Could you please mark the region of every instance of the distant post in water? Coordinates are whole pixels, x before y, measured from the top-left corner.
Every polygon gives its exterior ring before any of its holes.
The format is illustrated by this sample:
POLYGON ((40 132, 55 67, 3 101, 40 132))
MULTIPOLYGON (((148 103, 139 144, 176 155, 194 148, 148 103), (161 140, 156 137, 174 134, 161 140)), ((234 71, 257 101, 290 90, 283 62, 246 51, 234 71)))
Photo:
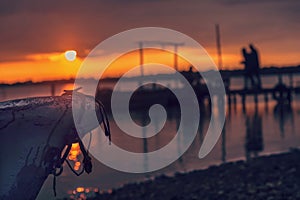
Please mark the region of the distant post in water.
POLYGON ((217 24, 215 25, 216 35, 216 43, 217 47, 218 59, 218 66, 219 70, 222 70, 223 68, 222 55, 221 46, 220 31, 219 24, 217 24))
POLYGON ((139 82, 139 86, 142 86, 143 82, 142 84, 142 79, 144 76, 144 69, 143 67, 144 63, 143 46, 143 42, 139 42, 139 47, 140 61, 140 65, 141 79, 139 82))
POLYGON ((53 81, 51 84, 51 96, 55 96, 55 83, 53 81))

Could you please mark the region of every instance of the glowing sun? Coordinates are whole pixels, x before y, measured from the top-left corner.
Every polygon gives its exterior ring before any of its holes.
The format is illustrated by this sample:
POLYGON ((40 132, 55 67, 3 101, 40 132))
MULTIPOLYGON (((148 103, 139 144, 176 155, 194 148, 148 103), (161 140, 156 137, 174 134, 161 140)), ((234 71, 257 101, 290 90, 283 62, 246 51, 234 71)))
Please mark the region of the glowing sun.
POLYGON ((77 53, 75 50, 70 50, 66 51, 64 55, 65 55, 65 58, 69 61, 74 61, 76 59, 77 53))

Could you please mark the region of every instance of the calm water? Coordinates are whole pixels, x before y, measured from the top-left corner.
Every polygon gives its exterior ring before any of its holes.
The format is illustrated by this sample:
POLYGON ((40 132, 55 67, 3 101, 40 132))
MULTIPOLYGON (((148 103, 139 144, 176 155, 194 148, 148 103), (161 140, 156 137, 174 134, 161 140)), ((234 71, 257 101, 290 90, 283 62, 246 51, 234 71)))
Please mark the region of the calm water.
MULTIPOLYGON (((201 145, 209 122, 209 114, 202 114, 197 135, 193 143, 184 155, 180 159, 163 169, 152 173, 142 174, 132 174, 119 172, 108 167, 93 159, 93 171, 91 175, 84 174, 79 177, 75 176, 65 165, 63 174, 57 180, 57 188, 58 198, 68 196, 67 192, 80 186, 85 187, 96 187, 105 190, 111 188, 119 187, 125 183, 136 181, 140 181, 151 178, 159 174, 165 173, 170 175, 178 171, 183 172, 198 169, 205 168, 213 164, 219 164, 226 161, 231 161, 241 159, 245 159, 250 156, 286 151, 290 148, 300 146, 300 124, 298 123, 300 119, 300 96, 294 96, 294 100, 291 109, 285 108, 281 109, 276 106, 276 102, 272 101, 266 106, 261 98, 257 108, 255 108, 252 98, 249 96, 246 112, 243 112, 240 104, 232 107, 230 113, 227 107, 226 123, 223 133, 213 150, 208 156, 200 160, 198 154, 201 145), (253 132, 258 133, 253 136, 253 132)), ((174 136, 178 126, 179 120, 178 121, 179 113, 175 110, 171 110, 166 123, 159 136, 147 140, 147 149, 151 151, 160 148, 169 142, 174 136)), ((46 96, 50 95, 51 87, 46 85, 38 86, 20 86, 0 89, 0 97, 1 101, 32 96, 46 96)), ((145 143, 141 140, 132 140, 123 133, 111 119, 111 127, 113 138, 116 144, 126 149, 137 152, 143 152, 145 148, 145 143)), ((39 195, 39 199, 53 198, 52 183, 52 176, 49 176, 39 195)), ((145 122, 145 112, 137 112, 132 115, 137 123, 142 124, 145 122)), ((72 89, 72 84, 56 85, 56 95, 60 95, 64 89, 72 89)), ((178 147, 179 149, 185 138, 178 139, 178 147)), ((274 78, 263 84, 274 84, 274 78)), ((239 80, 235 80, 235 87, 238 87, 239 80)), ((145 130, 147 134, 154 130, 145 130)))

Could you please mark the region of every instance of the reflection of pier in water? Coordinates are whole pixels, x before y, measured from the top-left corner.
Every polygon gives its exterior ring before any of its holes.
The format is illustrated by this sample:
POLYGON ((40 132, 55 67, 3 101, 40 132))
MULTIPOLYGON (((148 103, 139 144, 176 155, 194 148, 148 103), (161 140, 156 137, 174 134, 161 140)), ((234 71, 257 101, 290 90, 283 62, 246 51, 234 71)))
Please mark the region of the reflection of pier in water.
MULTIPOLYGON (((221 71, 221 75, 223 79, 226 90, 228 109, 230 114, 232 103, 236 108, 237 102, 237 96, 240 96, 242 106, 245 117, 245 145, 244 143, 245 151, 245 158, 249 159, 253 156, 258 156, 258 152, 264 151, 264 141, 262 123, 263 125, 262 117, 258 110, 258 103, 259 96, 263 96, 266 107, 270 100, 271 99, 275 100, 277 104, 274 108, 274 118, 278 120, 279 122, 281 137, 284 138, 284 124, 288 117, 292 112, 291 108, 292 96, 300 92, 300 86, 295 85, 294 80, 294 76, 300 74, 300 67, 276 69, 261 69, 261 78, 270 77, 270 76, 277 77, 277 81, 273 85, 266 88, 234 89, 230 89, 230 79, 239 77, 240 78, 244 77, 243 71, 221 71), (246 98, 253 97, 255 106, 255 113, 253 114, 246 113, 246 98), (289 80, 289 84, 283 83, 283 76, 286 76, 289 80)), ((226 162, 226 124, 222 132, 221 141, 221 152, 222 150, 221 158, 222 162, 226 162)), ((186 71, 181 74, 193 73, 194 79, 189 81, 197 84, 192 85, 197 94, 199 83, 203 83, 199 74, 190 71, 186 71)), ((144 76, 143 79, 155 80, 171 80, 168 75, 161 75, 157 76, 144 76)), ((197 136, 200 146, 203 141, 203 133, 204 131, 200 121, 198 134, 197 136)), ((209 99, 209 94, 202 91, 202 95, 196 95, 203 99, 209 99)), ((141 82, 139 77, 135 77, 131 78, 128 78, 128 81, 134 81, 141 82)), ((184 169, 184 157, 180 157, 179 163, 184 169)), ((148 92, 154 91, 158 87, 153 85, 153 90, 148 87, 148 92)), ((178 148, 180 148, 180 141, 178 141, 178 148)), ((227 119, 231 117, 228 115, 227 119)), ((293 117, 291 119, 293 122, 293 117)))

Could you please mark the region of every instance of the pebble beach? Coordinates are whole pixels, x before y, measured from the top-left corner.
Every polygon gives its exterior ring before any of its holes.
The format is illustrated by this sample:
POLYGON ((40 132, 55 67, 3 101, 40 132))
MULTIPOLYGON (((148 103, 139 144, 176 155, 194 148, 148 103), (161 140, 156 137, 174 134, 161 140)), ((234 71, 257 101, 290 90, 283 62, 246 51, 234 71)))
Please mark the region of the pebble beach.
POLYGON ((207 169, 194 171, 187 173, 177 173, 171 177, 163 175, 147 181, 139 183, 132 183, 111 191, 99 194, 92 200, 125 200, 129 199, 172 200, 221 199, 250 199, 261 200, 290 199, 300 199, 300 151, 296 149, 289 151, 291 152, 253 158, 248 161, 240 161, 222 164, 218 166, 212 166, 207 169))

